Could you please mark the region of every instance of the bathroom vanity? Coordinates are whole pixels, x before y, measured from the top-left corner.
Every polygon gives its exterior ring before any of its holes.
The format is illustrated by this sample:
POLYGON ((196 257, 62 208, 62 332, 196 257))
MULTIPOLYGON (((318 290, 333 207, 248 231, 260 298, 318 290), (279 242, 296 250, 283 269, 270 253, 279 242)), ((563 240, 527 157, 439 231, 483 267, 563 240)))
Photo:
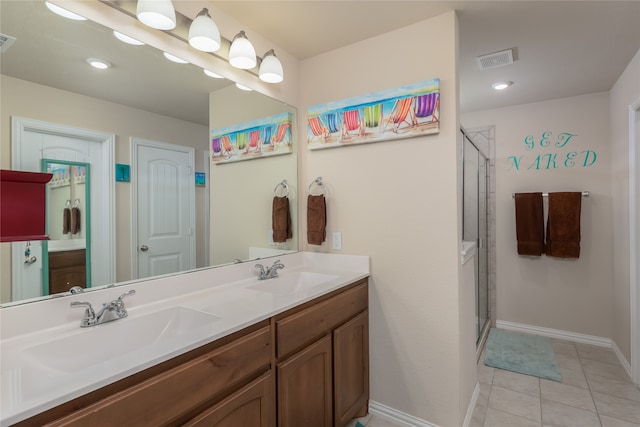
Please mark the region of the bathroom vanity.
MULTIPOLYGON (((9 355, 2 367, 3 407, 9 408, 9 416, 2 415, 2 425, 41 426, 189 425, 194 426, 344 426, 353 418, 367 414, 369 392, 368 339, 368 257, 297 253, 281 257, 286 267, 273 279, 259 281, 253 276, 253 264, 237 265, 168 277, 164 281, 189 278, 212 285, 204 289, 192 282, 193 293, 148 302, 138 316, 135 304, 154 282, 160 298, 166 285, 161 279, 135 284, 136 294, 126 301, 130 317, 79 331, 79 326, 62 325, 46 334, 20 334, 3 341, 3 357, 8 343, 9 355), (48 357, 64 356, 59 347, 87 346, 88 354, 95 343, 92 334, 98 339, 117 340, 123 351, 108 353, 101 361, 99 353, 45 362, 38 364, 36 355, 46 352, 48 357), (32 381, 28 376, 51 375, 32 381), (40 404, 31 391, 41 395, 40 404), (52 340, 51 332, 60 335, 52 340)), ((88 299, 88 294, 60 298, 66 301, 88 299)), ((118 287, 117 292, 127 291, 127 287, 118 287)), ((74 312, 78 322, 81 313, 74 312)))

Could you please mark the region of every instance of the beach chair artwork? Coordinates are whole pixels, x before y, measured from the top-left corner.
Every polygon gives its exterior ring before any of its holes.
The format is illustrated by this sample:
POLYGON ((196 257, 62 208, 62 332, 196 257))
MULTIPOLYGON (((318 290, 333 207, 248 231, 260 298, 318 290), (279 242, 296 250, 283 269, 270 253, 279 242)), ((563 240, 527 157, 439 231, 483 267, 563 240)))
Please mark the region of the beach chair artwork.
POLYGON ((375 142, 401 139, 439 133, 440 114, 439 109, 440 101, 439 78, 433 79, 361 96, 309 107, 307 114, 307 147, 311 150, 375 142))
POLYGON ((292 152, 292 142, 291 133, 292 113, 283 113, 272 116, 214 130, 211 133, 210 159, 212 163, 223 163, 240 161, 277 155, 288 154, 292 152))

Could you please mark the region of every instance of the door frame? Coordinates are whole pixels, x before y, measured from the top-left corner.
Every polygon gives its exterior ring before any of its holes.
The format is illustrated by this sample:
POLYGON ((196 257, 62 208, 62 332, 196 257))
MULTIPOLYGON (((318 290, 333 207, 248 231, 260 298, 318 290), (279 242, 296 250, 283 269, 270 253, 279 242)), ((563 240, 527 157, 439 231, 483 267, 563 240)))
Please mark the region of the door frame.
POLYGON ((210 175, 211 165, 211 160, 209 150, 204 150, 203 155, 204 164, 203 171, 205 174, 205 195, 204 199, 205 211, 205 216, 204 231, 205 239, 204 252, 205 250, 204 258, 206 261, 205 266, 209 266, 211 264, 210 257, 210 190, 211 173, 210 175))
POLYGON ((636 125, 640 120, 640 97, 634 103, 629 106, 629 190, 630 194, 629 203, 630 214, 629 218, 630 234, 630 295, 631 305, 630 310, 631 332, 631 363, 632 381, 636 384, 640 384, 640 269, 638 265, 640 261, 640 189, 638 183, 640 175, 640 125, 636 125))
MULTIPOLYGON (((92 197, 91 202, 91 212, 102 215, 100 219, 92 222, 91 236, 93 242, 104 242, 91 248, 92 264, 101 265, 103 271, 100 275, 105 281, 104 285, 113 284, 115 280, 115 146, 115 134, 108 133, 50 122, 14 116, 11 120, 12 136, 11 134, 12 168, 22 169, 23 157, 22 145, 26 132, 35 132, 100 143, 100 158, 99 163, 102 170, 102 175, 91 180, 92 188, 96 188, 101 197, 92 197)), ((22 282, 21 269, 14 266, 22 264, 23 250, 19 245, 12 244, 12 300, 17 295, 21 295, 20 287, 22 282)), ((39 169, 32 172, 40 172, 39 169)))
MULTIPOLYGON (((137 152, 139 147, 143 146, 157 149, 161 149, 179 152, 188 154, 190 171, 192 176, 195 169, 195 149, 192 147, 155 141, 136 137, 130 137, 131 155, 131 179, 132 183, 131 194, 131 239, 130 243, 131 253, 131 275, 132 279, 139 279, 139 269, 137 252, 138 250, 138 190, 137 186, 138 180, 138 170, 137 166, 138 158, 137 152)), ((195 219, 195 181, 189 186, 188 203, 191 208, 190 217, 190 269, 195 269, 196 264, 195 219)))

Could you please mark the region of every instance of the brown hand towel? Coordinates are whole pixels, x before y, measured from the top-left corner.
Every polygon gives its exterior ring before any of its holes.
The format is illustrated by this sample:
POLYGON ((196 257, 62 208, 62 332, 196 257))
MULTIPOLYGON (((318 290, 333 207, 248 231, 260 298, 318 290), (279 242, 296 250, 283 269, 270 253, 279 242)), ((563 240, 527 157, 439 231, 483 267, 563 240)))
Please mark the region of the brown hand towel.
POLYGON ((580 250, 580 225, 582 192, 561 192, 559 193, 550 193, 548 200, 547 241, 546 254, 549 256, 564 258, 579 258, 580 250))
POLYGON ((517 250, 519 255, 536 256, 541 256, 544 252, 545 248, 544 239, 544 221, 542 193, 516 193, 515 198, 516 233, 517 241, 517 250))
POLYGON ((64 208, 63 213, 63 229, 62 233, 67 235, 70 231, 71 225, 71 210, 68 208, 64 208))
POLYGON ((287 239, 292 238, 291 215, 290 217, 289 198, 285 196, 283 197, 274 197, 272 207, 272 219, 273 241, 276 242, 286 242, 287 239))
POLYGON ((71 210, 70 231, 73 235, 79 233, 81 224, 81 218, 80 209, 74 206, 71 210))
POLYGON ((326 235, 326 203, 324 195, 313 196, 315 195, 309 195, 307 202, 307 231, 308 243, 314 245, 320 245, 325 241, 326 235))

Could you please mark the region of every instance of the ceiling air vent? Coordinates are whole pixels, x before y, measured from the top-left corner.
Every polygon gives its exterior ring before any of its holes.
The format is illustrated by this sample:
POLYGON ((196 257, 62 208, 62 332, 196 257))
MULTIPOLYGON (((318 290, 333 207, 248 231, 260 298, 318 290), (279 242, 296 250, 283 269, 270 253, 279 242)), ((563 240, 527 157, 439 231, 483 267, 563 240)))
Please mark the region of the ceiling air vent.
POLYGON ((476 60, 479 66, 480 70, 484 70, 511 64, 514 62, 513 57, 513 52, 512 48, 507 50, 501 51, 476 57, 476 60))
POLYGON ((7 35, 1 34, 0 35, 0 53, 5 53, 9 48, 16 40, 16 38, 7 35))

